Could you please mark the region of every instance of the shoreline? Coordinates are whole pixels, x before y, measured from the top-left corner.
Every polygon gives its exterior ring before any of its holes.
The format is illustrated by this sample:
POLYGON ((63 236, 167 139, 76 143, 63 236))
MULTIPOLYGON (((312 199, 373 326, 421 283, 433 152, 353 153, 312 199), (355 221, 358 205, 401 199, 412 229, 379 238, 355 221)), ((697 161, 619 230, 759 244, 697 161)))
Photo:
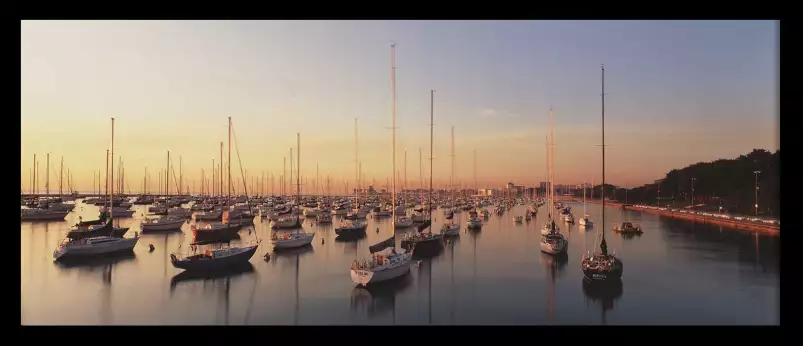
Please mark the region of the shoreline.
MULTIPOLYGON (((626 205, 625 209, 664 216, 696 222, 711 224, 738 230, 749 231, 756 231, 771 235, 780 235, 780 226, 763 224, 750 221, 744 221, 729 219, 725 219, 701 215, 651 209, 639 208, 632 205, 626 205)), ((618 202, 606 201, 605 205, 610 205, 616 207, 620 207, 624 204, 618 202)), ((587 200, 585 202, 593 204, 602 204, 600 200, 587 200)), ((571 198, 570 201, 582 203, 582 199, 571 198)))

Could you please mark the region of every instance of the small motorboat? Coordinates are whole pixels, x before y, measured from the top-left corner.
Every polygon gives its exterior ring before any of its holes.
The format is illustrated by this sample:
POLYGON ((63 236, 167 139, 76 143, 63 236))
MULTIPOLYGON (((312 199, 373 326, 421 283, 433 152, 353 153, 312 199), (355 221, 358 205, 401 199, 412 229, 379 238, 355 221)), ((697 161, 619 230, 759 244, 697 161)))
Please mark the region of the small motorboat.
POLYGON ((642 234, 643 232, 640 225, 627 221, 625 221, 618 224, 614 224, 613 231, 618 233, 625 234, 642 234))
POLYGON ((514 222, 517 223, 522 223, 523 219, 523 217, 521 216, 514 216, 513 219, 514 222))

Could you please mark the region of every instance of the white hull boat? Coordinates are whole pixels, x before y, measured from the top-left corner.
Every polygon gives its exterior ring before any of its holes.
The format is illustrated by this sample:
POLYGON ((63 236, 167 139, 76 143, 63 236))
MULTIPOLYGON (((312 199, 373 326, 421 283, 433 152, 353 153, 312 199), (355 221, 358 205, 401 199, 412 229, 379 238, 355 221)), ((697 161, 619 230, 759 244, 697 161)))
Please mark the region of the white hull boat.
POLYGON ((315 233, 298 232, 298 233, 287 234, 283 236, 279 236, 275 234, 272 240, 274 244, 274 249, 284 249, 295 248, 310 245, 315 235, 315 233))
POLYGON ((482 226, 482 220, 478 218, 472 218, 467 221, 467 227, 472 229, 481 228, 482 226))
POLYGON ((412 261, 412 256, 408 253, 393 254, 385 258, 379 255, 375 260, 370 263, 363 263, 353 262, 351 268, 351 277, 353 282, 363 286, 393 279, 401 276, 409 272, 412 261))
POLYGON ((143 232, 152 231, 159 231, 176 230, 181 229, 186 220, 182 218, 163 218, 161 219, 147 219, 142 221, 140 227, 143 232))
POLYGON ((456 236, 460 234, 460 229, 458 224, 444 224, 444 225, 441 230, 441 234, 444 236, 456 236))
POLYGON ((540 242, 541 251, 548 254, 553 255, 557 255, 562 254, 566 252, 568 248, 568 242, 563 236, 558 233, 554 233, 544 237, 543 236, 540 242))
POLYGON ((102 236, 95 237, 63 243, 54 251, 53 256, 55 260, 67 256, 87 256, 102 255, 117 252, 128 251, 132 250, 140 237, 128 238, 120 238, 102 236))
POLYGON ((593 227, 594 224, 592 220, 591 221, 587 215, 584 217, 579 219, 578 221, 579 225, 587 227, 587 228, 592 227, 593 227))

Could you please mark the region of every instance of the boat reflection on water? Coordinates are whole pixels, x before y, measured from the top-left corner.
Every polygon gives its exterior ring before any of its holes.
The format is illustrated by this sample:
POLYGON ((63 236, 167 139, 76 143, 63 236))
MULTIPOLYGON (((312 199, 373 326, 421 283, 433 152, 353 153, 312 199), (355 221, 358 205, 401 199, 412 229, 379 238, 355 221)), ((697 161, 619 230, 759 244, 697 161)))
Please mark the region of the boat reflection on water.
POLYGON ((623 292, 623 284, 621 279, 610 280, 606 281, 591 281, 583 277, 582 282, 582 289, 584 294, 587 299, 594 303, 599 302, 602 309, 602 324, 606 324, 606 311, 612 310, 614 307, 614 302, 622 296, 623 292))
POLYGON ((201 281, 216 281, 241 276, 245 274, 252 274, 256 271, 253 266, 249 261, 244 263, 227 267, 223 269, 204 271, 183 271, 171 278, 170 287, 172 292, 180 283, 187 283, 201 281))
POLYGON ((94 271, 94 269, 101 268, 108 270, 112 269, 115 264, 136 260, 136 256, 133 251, 127 251, 125 252, 114 253, 101 257, 65 257, 53 263, 62 269, 77 269, 80 271, 94 271))
POLYGON ((641 238, 642 234, 643 233, 629 233, 613 232, 622 238, 623 239, 630 240, 636 238, 641 238))
POLYGON ((548 312, 550 324, 554 324, 555 287, 556 280, 565 273, 565 268, 568 263, 568 255, 566 252, 556 255, 552 255, 541 252, 540 262, 546 267, 550 283, 548 302, 548 312))
POLYGON ((313 246, 310 244, 305 246, 278 250, 274 249, 274 254, 275 260, 272 262, 275 267, 276 262, 283 262, 294 266, 295 298, 293 321, 293 325, 298 325, 299 317, 299 282, 300 260, 301 257, 311 254, 314 250, 313 246))
POLYGON ((352 291, 351 296, 351 306, 352 312, 366 311, 367 317, 374 318, 390 312, 392 313, 392 324, 395 324, 396 312, 395 314, 396 300, 396 296, 410 288, 413 280, 412 275, 408 273, 393 279, 366 286, 357 285, 352 291))
POLYGON ((102 257, 82 257, 64 258, 54 264, 63 271, 68 271, 75 270, 81 273, 93 273, 98 269, 102 269, 102 278, 103 286, 100 293, 99 299, 100 303, 99 305, 100 309, 99 315, 103 324, 109 324, 113 323, 112 291, 112 279, 115 266, 121 263, 136 261, 136 255, 131 251, 112 254, 102 257))
POLYGON ((551 255, 541 252, 540 255, 540 260, 543 265, 547 268, 550 279, 554 282, 555 279, 562 276, 565 272, 564 270, 569 261, 569 257, 567 253, 563 253, 559 255, 551 255))
POLYGON ((274 249, 273 254, 276 258, 287 259, 291 259, 295 260, 297 256, 304 255, 314 251, 313 245, 309 244, 304 246, 294 248, 280 249, 274 249))

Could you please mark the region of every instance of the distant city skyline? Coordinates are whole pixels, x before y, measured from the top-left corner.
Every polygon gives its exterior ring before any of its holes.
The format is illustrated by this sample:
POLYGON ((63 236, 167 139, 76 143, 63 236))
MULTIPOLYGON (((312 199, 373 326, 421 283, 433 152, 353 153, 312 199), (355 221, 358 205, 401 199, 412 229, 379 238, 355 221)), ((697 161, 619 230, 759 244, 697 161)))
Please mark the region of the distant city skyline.
MULTIPOLYGON (((115 149, 122 158, 131 192, 141 190, 145 166, 150 174, 150 191, 156 191, 159 171, 165 169, 168 149, 177 175, 180 156, 186 178, 198 193, 202 168, 209 179, 213 159, 219 164, 220 142, 227 143, 227 117, 232 117, 238 149, 232 148, 232 180, 241 178, 238 155, 250 178, 273 173, 277 184, 291 147, 296 155, 296 133, 301 133, 301 174, 311 183, 319 166, 320 179, 332 178, 332 191, 344 191, 343 180, 355 186, 354 118, 359 118, 359 157, 367 185, 391 178, 390 139, 390 42, 397 43, 397 170, 404 176, 404 154, 407 150, 407 179, 412 187, 419 187, 419 148, 422 152, 424 176, 429 175, 429 89, 435 89, 434 183, 438 189, 450 181, 450 127, 455 126, 455 180, 470 188, 474 185, 473 153, 476 149, 477 188, 500 187, 509 182, 534 187, 545 180, 545 143, 550 105, 556 111, 555 184, 600 183, 600 63, 606 66, 606 179, 609 184, 632 187, 655 182, 672 169, 722 158, 734 158, 755 148, 778 150, 778 34, 776 21, 23 21, 21 25, 21 170, 23 189, 28 193, 34 153, 44 173, 46 153, 50 153, 51 192, 58 189, 59 160, 63 156, 78 191, 92 192, 93 171, 105 172, 105 152, 110 143, 110 117, 116 118, 115 149)), ((39 191, 44 193, 45 177, 39 174, 39 191)))

